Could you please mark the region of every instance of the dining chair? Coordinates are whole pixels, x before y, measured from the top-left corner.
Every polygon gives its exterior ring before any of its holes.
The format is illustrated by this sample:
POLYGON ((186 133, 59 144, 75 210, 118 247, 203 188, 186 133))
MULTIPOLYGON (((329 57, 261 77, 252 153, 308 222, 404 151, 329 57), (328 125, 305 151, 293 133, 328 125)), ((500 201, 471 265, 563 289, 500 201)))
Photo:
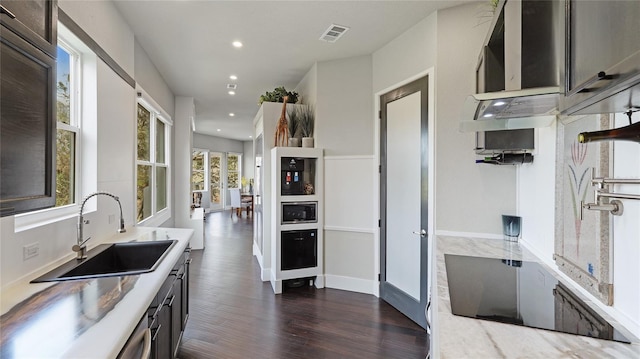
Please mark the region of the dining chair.
POLYGON ((231 209, 231 216, 233 216, 234 210, 235 209, 237 216, 240 217, 241 215, 242 209, 246 207, 247 208, 251 206, 251 203, 249 203, 241 201, 240 190, 237 188, 233 188, 229 189, 230 193, 231 209))

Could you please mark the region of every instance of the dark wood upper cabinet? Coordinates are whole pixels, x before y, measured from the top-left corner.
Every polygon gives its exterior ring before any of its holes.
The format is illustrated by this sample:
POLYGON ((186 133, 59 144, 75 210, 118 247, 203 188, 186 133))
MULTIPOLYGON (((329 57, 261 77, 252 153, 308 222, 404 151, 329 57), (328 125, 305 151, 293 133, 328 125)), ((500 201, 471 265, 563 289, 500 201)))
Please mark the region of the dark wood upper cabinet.
POLYGON ((55 1, 4 1, 0 3, 3 7, 0 24, 0 110, 0 212, 3 216, 55 206, 55 153, 56 141, 55 110, 56 62, 55 58, 56 36, 53 8, 57 14, 57 6, 55 1), (46 43, 53 47, 53 52, 46 51, 36 42, 46 43), (25 32, 27 24, 33 28, 25 32))
POLYGON ((0 0, 0 4, 3 8, 0 17, 0 21, 4 27, 11 30, 18 35, 37 48, 55 58, 56 54, 57 40, 57 12, 58 14, 57 0, 0 0))

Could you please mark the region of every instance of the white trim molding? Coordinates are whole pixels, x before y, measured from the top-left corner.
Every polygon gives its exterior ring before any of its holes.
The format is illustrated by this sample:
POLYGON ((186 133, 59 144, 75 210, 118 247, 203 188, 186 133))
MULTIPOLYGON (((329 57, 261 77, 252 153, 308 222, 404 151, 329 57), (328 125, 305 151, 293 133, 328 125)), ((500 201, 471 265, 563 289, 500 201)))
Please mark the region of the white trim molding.
POLYGON ((374 234, 376 233, 376 229, 372 228, 359 228, 353 227, 331 226, 327 226, 325 225, 323 229, 326 231, 353 232, 360 233, 374 234))
POLYGON ((325 274, 325 287, 330 288, 374 295, 378 296, 378 283, 377 281, 358 278, 341 276, 333 275, 329 274, 325 274))
POLYGON ((438 236, 448 236, 457 237, 470 238, 493 239, 503 239, 503 235, 501 234, 485 233, 463 232, 452 231, 440 230, 436 230, 435 234, 438 236))

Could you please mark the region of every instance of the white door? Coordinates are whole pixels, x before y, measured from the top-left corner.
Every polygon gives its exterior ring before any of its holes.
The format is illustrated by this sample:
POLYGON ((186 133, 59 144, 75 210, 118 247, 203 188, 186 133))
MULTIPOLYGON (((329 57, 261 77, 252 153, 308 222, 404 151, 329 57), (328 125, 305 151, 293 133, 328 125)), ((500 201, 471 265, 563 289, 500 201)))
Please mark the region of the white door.
POLYGON ((381 199, 381 270, 380 293, 382 298, 421 326, 426 327, 425 309, 427 302, 427 241, 428 165, 427 120, 428 78, 424 77, 381 96, 381 199))

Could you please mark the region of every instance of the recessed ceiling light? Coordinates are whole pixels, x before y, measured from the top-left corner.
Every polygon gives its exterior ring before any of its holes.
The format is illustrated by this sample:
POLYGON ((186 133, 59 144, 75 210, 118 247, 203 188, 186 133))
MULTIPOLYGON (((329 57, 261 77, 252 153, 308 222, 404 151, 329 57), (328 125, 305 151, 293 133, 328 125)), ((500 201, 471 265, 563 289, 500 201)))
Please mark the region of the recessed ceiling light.
POLYGON ((231 117, 234 117, 236 115, 233 113, 229 113, 230 118, 231 117))
POLYGON ((249 138, 253 138, 254 137, 250 135, 249 138))
POLYGON ((217 132, 221 132, 221 129, 217 129, 217 132))
POLYGON ((235 95, 235 91, 228 91, 228 94, 231 95, 235 95))
POLYGON ((243 47, 243 46, 242 42, 238 41, 234 41, 232 44, 234 47, 239 48, 243 47))
POLYGON ((493 117, 494 115, 495 114, 487 113, 489 114, 484 114, 483 117, 486 118, 493 117))
POLYGON ((503 101, 500 101, 496 102, 492 105, 495 106, 502 106, 506 104, 507 103, 503 101))
POLYGON ((229 79, 233 80, 237 80, 237 76, 235 75, 231 75, 230 74, 229 79))

